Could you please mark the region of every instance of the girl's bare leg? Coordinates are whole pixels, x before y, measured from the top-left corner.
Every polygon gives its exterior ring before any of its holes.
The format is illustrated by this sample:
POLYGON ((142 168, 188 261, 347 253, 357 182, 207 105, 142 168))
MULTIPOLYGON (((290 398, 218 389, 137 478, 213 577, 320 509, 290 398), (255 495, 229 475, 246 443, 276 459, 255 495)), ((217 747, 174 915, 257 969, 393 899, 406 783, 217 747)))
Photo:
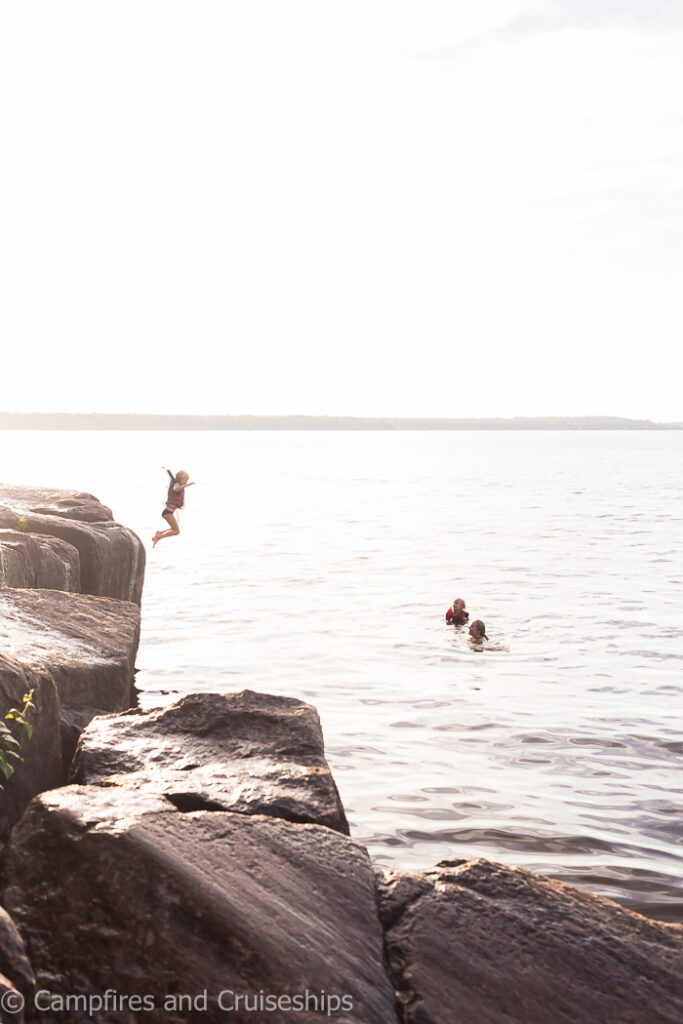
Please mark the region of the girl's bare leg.
POLYGON ((164 531, 157 531, 153 538, 153 549, 162 538, 178 535, 180 532, 179 526, 174 515, 164 516, 164 521, 168 524, 169 528, 164 531))

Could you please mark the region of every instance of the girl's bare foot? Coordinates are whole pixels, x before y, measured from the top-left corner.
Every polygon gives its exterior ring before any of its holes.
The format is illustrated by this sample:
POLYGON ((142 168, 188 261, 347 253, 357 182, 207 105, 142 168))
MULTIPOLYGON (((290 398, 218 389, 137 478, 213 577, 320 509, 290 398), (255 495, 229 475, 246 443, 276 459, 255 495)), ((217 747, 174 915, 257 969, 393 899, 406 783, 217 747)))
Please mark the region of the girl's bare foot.
POLYGON ((160 538, 160 531, 158 531, 154 534, 153 541, 153 549, 156 545, 156 544, 160 538))

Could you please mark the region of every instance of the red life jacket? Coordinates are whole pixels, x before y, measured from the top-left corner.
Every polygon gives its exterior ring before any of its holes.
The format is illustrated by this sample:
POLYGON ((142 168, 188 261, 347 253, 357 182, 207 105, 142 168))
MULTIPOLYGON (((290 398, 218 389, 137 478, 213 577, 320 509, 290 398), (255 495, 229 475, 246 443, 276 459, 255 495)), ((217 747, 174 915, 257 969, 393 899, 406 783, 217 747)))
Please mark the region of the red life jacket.
POLYGON ((167 505, 179 509, 184 507, 184 488, 178 491, 174 491, 174 485, 177 481, 173 480, 169 486, 167 498, 167 505))

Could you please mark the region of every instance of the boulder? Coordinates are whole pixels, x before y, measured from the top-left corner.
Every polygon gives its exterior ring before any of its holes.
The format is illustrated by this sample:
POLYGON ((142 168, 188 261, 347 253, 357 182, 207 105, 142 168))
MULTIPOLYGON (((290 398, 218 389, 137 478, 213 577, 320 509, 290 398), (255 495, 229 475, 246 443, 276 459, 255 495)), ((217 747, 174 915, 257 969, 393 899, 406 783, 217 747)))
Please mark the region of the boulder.
MULTIPOLYGON (((43 548, 49 544, 44 538, 55 538, 77 551, 80 568, 80 589, 85 593, 140 603, 144 573, 145 559, 144 547, 138 537, 130 530, 113 521, 111 511, 91 495, 78 492, 69 492, 2 486, 0 490, 0 527, 19 535, 28 535, 36 540, 40 537, 43 548)), ((20 561, 33 563, 32 549, 27 545, 22 555, 16 541, 8 541, 2 547, 14 545, 10 558, 17 578, 22 579, 20 561)), ((5 585, 13 585, 11 575, 5 585)), ((63 548, 56 551, 57 556, 64 552, 63 548)), ((72 586, 63 589, 77 589, 72 586)))
POLYGON ((380 914, 385 930, 385 950, 405 1024, 580 1024, 678 1024, 683 1018, 683 926, 658 923, 629 911, 608 900, 526 871, 480 860, 444 863, 433 870, 419 874, 390 871, 379 873, 380 914))
POLYGON ((23 811, 28 801, 39 792, 64 783, 80 731, 94 715, 127 709, 134 700, 134 663, 139 637, 139 610, 136 605, 111 599, 43 590, 8 589, 0 590, 0 649, 12 654, 0 656, 0 711, 20 706, 23 695, 33 689, 36 708, 28 714, 35 735, 23 744, 23 761, 0 793, 0 840, 23 811))
POLYGON ((77 549, 59 538, 46 535, 34 535, 0 528, 0 587, 38 588, 80 592, 80 558, 77 549))
MULTIPOLYGON (((99 995, 113 988, 119 995, 142 994, 155 1002, 144 1019, 165 1024, 170 1020, 302 1022, 306 1024, 331 1019, 349 1024, 395 1024, 394 995, 385 973, 373 875, 367 853, 360 844, 328 828, 224 811, 180 812, 168 799, 120 787, 70 786, 37 797, 13 831, 4 860, 5 904, 24 936, 38 983, 56 993, 99 995), (200 997, 207 992, 207 1012, 178 1011, 177 996, 200 997), (255 1013, 253 1002, 268 995, 284 997, 278 1009, 255 1013), (298 997, 301 1007, 285 1002, 298 997)), ((114 1008, 103 1017, 109 1024, 132 1019, 114 1008)))
POLYGON ((94 719, 82 735, 74 764, 76 782, 123 787, 127 789, 165 794, 181 810, 219 809, 280 817, 290 821, 318 823, 348 835, 349 829, 341 800, 325 757, 322 730, 315 708, 292 698, 243 691, 231 694, 193 694, 169 706, 149 711, 133 710, 121 715, 94 719))

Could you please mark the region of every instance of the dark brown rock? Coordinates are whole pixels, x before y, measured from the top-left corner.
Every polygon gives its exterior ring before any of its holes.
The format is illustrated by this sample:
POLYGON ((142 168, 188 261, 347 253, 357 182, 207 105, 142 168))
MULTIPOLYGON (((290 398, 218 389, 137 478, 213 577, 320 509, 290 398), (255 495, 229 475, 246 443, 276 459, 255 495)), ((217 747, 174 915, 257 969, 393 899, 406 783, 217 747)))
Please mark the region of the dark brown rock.
MULTIPOLYGON (((179 1013, 180 1020, 290 1023, 332 1020, 367 1024, 394 1024, 394 994, 385 974, 373 876, 366 851, 360 844, 327 828, 222 811, 181 813, 166 799, 119 788, 69 786, 37 797, 12 833, 5 860, 5 903, 23 934, 38 981, 58 993, 140 993, 155 997, 156 1008, 143 1019, 166 1024, 173 1017, 163 1000, 172 993, 210 994, 207 1013, 179 1013), (268 994, 346 996, 352 1004, 333 1013, 280 1011, 256 1013, 243 1009, 228 1013, 216 1005, 218 994, 227 990, 242 995, 268 994)), ((124 1021, 126 1016, 110 1013, 101 1020, 124 1021)))
MULTIPOLYGON (((0 490, 0 527, 41 540, 43 547, 47 543, 44 538, 53 537, 77 550, 80 564, 80 589, 85 593, 140 603, 144 573, 145 555, 143 544, 132 531, 114 522, 110 511, 91 495, 77 492, 65 492, 2 486, 0 490)), ((19 557, 15 544, 12 562, 17 564, 19 557)), ((23 557, 32 562, 28 548, 23 557)))
POLYGON ((0 710, 3 714, 10 706, 20 707, 23 694, 35 689, 35 710, 29 713, 35 736, 23 746, 23 761, 0 794, 0 838, 4 835, 36 793, 65 782, 79 732, 94 715, 127 709, 133 701, 134 662, 139 638, 139 610, 136 605, 110 599, 53 591, 8 589, 0 590, 0 650, 13 652, 11 657, 0 656, 0 710))
POLYGON ((293 821, 321 824, 346 834, 349 830, 340 797, 325 757, 322 731, 316 709, 295 699, 245 691, 232 694, 193 694, 172 705, 163 708, 95 719, 82 735, 75 763, 75 780, 82 783, 113 785, 167 795, 181 810, 218 809, 269 815, 293 821))
POLYGON ((419 874, 385 872, 379 877, 380 913, 385 929, 385 945, 392 980, 399 990, 404 1024, 593 1024, 679 1024, 683 1019, 683 927, 648 920, 611 902, 524 870, 476 860, 419 874))

